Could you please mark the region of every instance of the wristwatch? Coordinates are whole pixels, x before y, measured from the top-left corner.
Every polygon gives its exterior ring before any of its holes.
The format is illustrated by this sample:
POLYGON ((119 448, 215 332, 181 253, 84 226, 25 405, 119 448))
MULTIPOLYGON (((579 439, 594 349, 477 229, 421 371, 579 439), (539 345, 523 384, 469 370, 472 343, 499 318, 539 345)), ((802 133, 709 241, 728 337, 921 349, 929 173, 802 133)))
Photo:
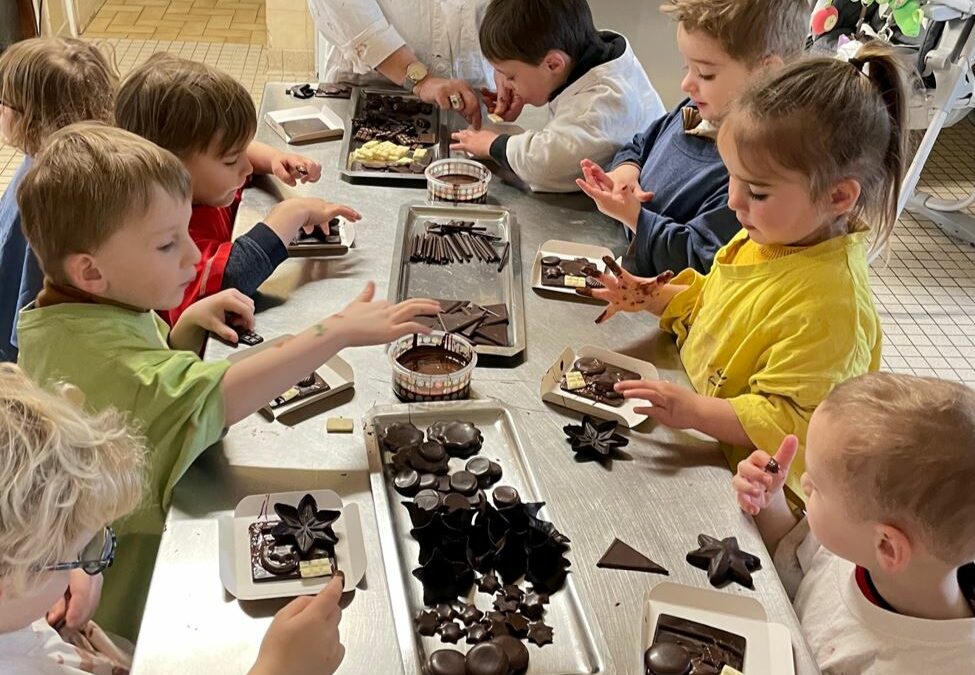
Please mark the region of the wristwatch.
POLYGON ((405 79, 403 83, 404 88, 412 92, 418 84, 428 76, 429 71, 424 63, 416 61, 411 63, 407 66, 405 79))

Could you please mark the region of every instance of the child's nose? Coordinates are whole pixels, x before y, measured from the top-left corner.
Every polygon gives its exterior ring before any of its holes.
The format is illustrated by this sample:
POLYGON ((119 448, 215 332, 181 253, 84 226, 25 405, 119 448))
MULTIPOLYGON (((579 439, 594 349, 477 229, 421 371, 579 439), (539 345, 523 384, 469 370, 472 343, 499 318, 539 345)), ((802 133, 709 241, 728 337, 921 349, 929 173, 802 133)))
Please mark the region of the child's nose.
POLYGON ((681 82, 681 90, 689 95, 693 95, 697 89, 695 80, 690 72, 686 73, 681 82))
POLYGON ((196 265, 201 258, 201 254, 200 250, 194 241, 187 235, 184 240, 183 245, 183 263, 184 267, 192 267, 196 265))
POLYGON ((736 185, 736 181, 732 181, 729 185, 729 196, 728 205, 734 212, 745 212, 747 205, 747 200, 744 196, 744 190, 742 186, 736 185))

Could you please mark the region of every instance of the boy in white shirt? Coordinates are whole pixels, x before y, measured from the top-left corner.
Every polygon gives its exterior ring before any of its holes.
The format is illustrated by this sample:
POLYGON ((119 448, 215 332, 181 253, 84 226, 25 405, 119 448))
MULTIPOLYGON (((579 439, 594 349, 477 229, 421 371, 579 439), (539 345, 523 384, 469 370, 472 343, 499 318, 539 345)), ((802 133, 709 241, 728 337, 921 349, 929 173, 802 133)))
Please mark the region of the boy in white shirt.
POLYGON ((487 9, 480 30, 480 48, 497 73, 525 103, 536 106, 548 105, 551 116, 544 129, 508 135, 487 129, 476 131, 472 129, 455 132, 452 149, 465 151, 479 158, 491 157, 526 183, 535 192, 571 192, 579 189, 574 180, 581 176, 580 161, 588 157, 601 164, 609 161, 618 149, 665 112, 659 97, 624 36, 608 31, 596 31, 587 0, 493 0, 487 9))
POLYGON ((755 518, 794 604, 804 633, 824 673, 899 674, 970 672, 975 659, 975 524, 975 450, 975 391, 965 385, 929 378, 873 373, 839 384, 813 414, 809 427, 802 487, 807 496, 806 517, 797 523, 781 491, 797 446, 795 437, 787 437, 774 458, 759 450, 740 463, 733 483, 741 508, 755 518))

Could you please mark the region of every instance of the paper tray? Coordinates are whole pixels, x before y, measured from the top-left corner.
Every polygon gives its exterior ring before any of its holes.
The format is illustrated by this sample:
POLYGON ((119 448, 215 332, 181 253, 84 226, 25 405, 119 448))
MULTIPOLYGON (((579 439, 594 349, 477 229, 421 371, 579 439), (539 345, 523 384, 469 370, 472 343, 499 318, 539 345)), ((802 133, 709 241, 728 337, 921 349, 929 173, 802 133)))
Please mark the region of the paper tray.
POLYGON ((293 258, 300 257, 336 257, 346 255, 354 245, 356 233, 354 224, 343 219, 339 225, 341 244, 329 244, 323 243, 296 245, 292 244, 287 247, 288 256, 293 258))
MULTIPOLYGON (((354 140, 353 120, 359 113, 360 100, 371 94, 395 96, 405 99, 414 99, 418 97, 407 93, 402 89, 353 87, 348 116, 345 122, 346 131, 339 155, 339 173, 351 180, 361 179, 366 180, 387 181, 393 183, 409 183, 414 185, 418 182, 426 183, 425 173, 399 173, 375 170, 353 170, 349 168, 348 158, 352 151, 361 146, 362 142, 354 140)), ((431 122, 430 132, 436 135, 436 143, 430 147, 431 161, 449 157, 450 135, 446 133, 442 124, 440 109, 435 105, 433 112, 427 117, 431 122)))
POLYGON ((747 675, 794 675, 795 671, 790 631, 783 625, 768 621, 766 612, 759 602, 752 598, 709 589, 687 586, 671 582, 660 582, 646 594, 641 645, 634 672, 642 672, 644 651, 652 644, 658 616, 668 614, 713 626, 744 637, 746 642, 743 672, 747 675))
POLYGON ((259 517, 266 501, 266 511, 272 519, 277 519, 272 506, 276 502, 298 503, 305 494, 312 494, 320 509, 338 509, 343 513, 335 522, 333 528, 338 537, 335 547, 336 563, 345 576, 344 591, 350 591, 358 585, 365 573, 366 555, 358 506, 354 503, 344 504, 338 494, 331 490, 308 490, 247 496, 238 503, 233 515, 219 518, 218 526, 220 577, 225 589, 240 600, 251 600, 316 594, 330 581, 331 577, 274 581, 255 583, 252 579, 250 569, 250 552, 248 528, 259 517))
MULTIPOLYGON (((262 413, 269 416, 273 419, 287 415, 319 401, 336 395, 354 387, 354 375, 351 365, 337 354, 315 371, 330 385, 329 390, 313 396, 290 402, 277 408, 273 409, 268 405, 260 409, 262 413)), ((235 352, 228 356, 228 360, 232 363, 238 362, 262 351, 282 341, 294 337, 290 334, 284 334, 242 351, 235 352)))
POLYGON ((561 389, 560 384, 562 376, 570 370, 574 362, 580 357, 595 357, 606 363, 638 373, 643 379, 650 380, 660 379, 657 370, 653 364, 587 344, 576 352, 571 347, 564 350, 542 378, 540 393, 542 400, 603 419, 613 420, 626 427, 632 428, 646 420, 647 416, 636 413, 635 408, 650 405, 647 401, 633 399, 625 400, 620 407, 609 406, 561 389))
POLYGON ((513 212, 501 206, 414 203, 404 205, 401 209, 395 239, 395 250, 390 276, 389 299, 393 304, 412 297, 473 301, 481 306, 500 303, 507 303, 509 316, 509 346, 476 345, 478 355, 489 355, 506 358, 515 356, 525 350, 526 340, 519 232, 513 212), (490 233, 499 235, 510 244, 509 259, 501 273, 497 273, 497 266, 478 262, 431 265, 409 262, 410 240, 415 231, 419 232, 425 220, 448 220, 452 219, 471 221, 487 226, 490 233))
POLYGON ((548 240, 541 245, 535 257, 531 272, 531 278, 532 288, 539 291, 571 295, 579 298, 575 288, 552 286, 546 286, 542 284, 541 259, 546 256, 552 255, 564 258, 585 258, 594 263, 600 272, 605 271, 605 264, 602 259, 605 256, 614 257, 612 252, 607 248, 598 246, 558 240, 548 240))
MULTIPOLYGON (((397 638, 399 643, 405 675, 421 675, 427 655, 438 649, 471 649, 464 641, 456 645, 442 643, 438 637, 421 637, 415 630, 413 617, 423 607, 421 583, 410 574, 417 565, 419 546, 410 534, 411 525, 407 510, 400 504, 404 500, 386 480, 376 433, 390 423, 410 421, 423 431, 433 421, 455 419, 469 421, 476 425, 485 437, 480 455, 500 463, 504 473, 497 485, 509 485, 518 490, 524 501, 545 501, 532 472, 511 413, 504 404, 493 400, 378 406, 369 411, 365 418, 365 437, 370 467, 370 486, 374 501, 397 638)), ((593 630, 597 624, 579 597, 571 571, 587 563, 570 549, 568 556, 572 566, 564 588, 552 596, 544 621, 554 628, 554 643, 543 648, 527 643, 531 658, 529 673, 533 675, 604 675, 608 672, 604 656, 607 652, 602 636, 593 630)), ((584 533, 571 531, 558 515, 547 507, 540 513, 571 539, 582 538, 584 533)), ((489 597, 479 592, 474 595, 480 608, 485 607, 489 597)), ((461 469, 466 460, 451 459, 450 471, 461 469)))

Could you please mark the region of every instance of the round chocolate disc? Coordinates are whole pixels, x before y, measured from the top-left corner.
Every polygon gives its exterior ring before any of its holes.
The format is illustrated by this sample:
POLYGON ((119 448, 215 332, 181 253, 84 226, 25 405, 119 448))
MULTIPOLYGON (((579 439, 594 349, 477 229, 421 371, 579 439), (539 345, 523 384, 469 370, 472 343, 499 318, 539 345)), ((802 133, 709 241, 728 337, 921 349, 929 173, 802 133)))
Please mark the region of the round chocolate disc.
POLYGON ((500 486, 495 489, 492 496, 495 504, 500 509, 513 507, 517 505, 521 502, 519 494, 513 487, 507 486, 500 486))
POLYGON ((556 279, 563 276, 563 272, 560 267, 556 266, 554 267, 548 267, 544 269, 544 277, 547 279, 556 279))
POLYGON ((443 499, 442 504, 450 511, 466 511, 470 509, 470 503, 468 499, 461 494, 453 493, 448 493, 443 499))
POLYGON ((414 445, 422 442, 424 437, 423 432, 418 429, 413 425, 408 423, 393 423, 386 427, 380 437, 381 444, 388 450, 394 452, 408 446, 414 445))
POLYGON ((644 657, 644 664, 648 675, 685 675, 691 671, 691 657, 687 649, 675 643, 665 642, 660 642, 654 644, 646 650, 644 657))
POLYGON ((606 368, 605 364, 599 359, 592 357, 583 357, 576 360, 574 368, 585 375, 595 375, 604 372, 606 368))
POLYGON ((467 653, 466 675, 508 675, 510 668, 510 663, 505 651, 502 647, 492 642, 486 642, 475 646, 467 653))
POLYGON ((478 480, 472 473, 465 471, 460 471, 451 475, 449 480, 450 488, 454 491, 466 496, 474 495, 478 488, 478 480))
POLYGON ((427 462, 439 462, 444 460, 446 456, 444 448, 440 443, 433 441, 428 441, 421 444, 418 452, 420 457, 427 462))
POLYGON ((484 457, 474 457, 467 462, 465 468, 466 471, 475 476, 479 483, 483 481, 487 481, 491 470, 491 461, 484 457))
POLYGON ((509 635, 504 635, 492 639, 492 643, 501 647, 504 651, 509 661, 509 667, 513 673, 522 673, 528 668, 530 656, 528 649, 521 640, 509 635))
POLYGON ((492 461, 491 464, 490 476, 491 478, 490 482, 492 483, 498 481, 502 476, 502 470, 501 466, 497 463, 492 461))
POLYGON ((412 497, 420 490, 420 476, 414 469, 405 469, 394 476, 394 489, 400 494, 407 497, 412 497))
POLYGON ((436 512, 439 508, 441 504, 441 497, 439 493, 433 490, 423 490, 418 493, 414 499, 415 505, 424 511, 431 512, 436 512))
POLYGON ((445 475, 443 476, 439 476, 437 481, 436 488, 438 492, 445 493, 449 493, 451 490, 451 481, 449 475, 445 475))
POLYGON ((444 649, 433 652, 428 659, 427 664, 427 670, 430 675, 466 675, 466 657, 462 652, 444 649))
POLYGON ((420 490, 436 490, 438 485, 438 478, 435 474, 429 473, 424 473, 419 475, 419 484, 418 486, 420 490))
POLYGON ((558 265, 562 260, 557 256, 544 256, 541 260, 541 265, 548 267, 558 265))

